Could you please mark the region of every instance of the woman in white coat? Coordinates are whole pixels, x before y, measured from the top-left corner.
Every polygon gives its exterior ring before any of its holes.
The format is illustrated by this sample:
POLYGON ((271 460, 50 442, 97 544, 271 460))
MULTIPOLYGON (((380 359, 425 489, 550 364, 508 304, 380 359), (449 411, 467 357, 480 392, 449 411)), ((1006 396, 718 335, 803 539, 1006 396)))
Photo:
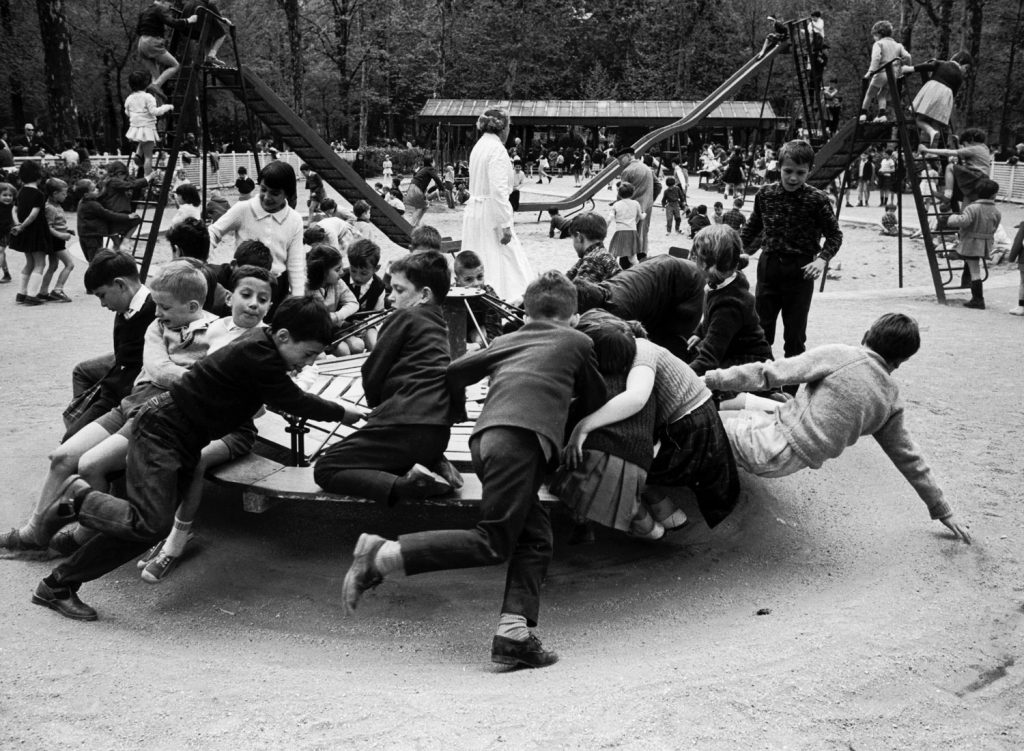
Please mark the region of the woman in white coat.
POLYGON ((509 199, 513 181, 513 166, 504 145, 509 135, 510 121, 508 114, 501 109, 488 109, 478 118, 477 128, 481 135, 470 155, 469 176, 470 198, 465 212, 461 245, 462 249, 476 251, 483 263, 487 281, 503 300, 513 301, 521 299, 527 285, 535 276, 513 228, 514 214, 509 199))

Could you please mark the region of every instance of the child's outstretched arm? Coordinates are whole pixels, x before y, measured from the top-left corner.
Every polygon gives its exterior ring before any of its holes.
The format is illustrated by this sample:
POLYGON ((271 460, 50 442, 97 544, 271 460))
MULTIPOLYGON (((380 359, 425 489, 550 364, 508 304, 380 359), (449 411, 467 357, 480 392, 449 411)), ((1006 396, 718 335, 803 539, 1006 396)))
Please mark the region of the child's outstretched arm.
POLYGON ((582 448, 589 434, 595 430, 627 419, 640 411, 651 397, 655 379, 655 371, 646 365, 632 367, 628 375, 625 390, 608 401, 598 409, 585 417, 576 425, 569 438, 563 451, 562 462, 572 470, 582 461, 582 448))
POLYGON ((775 361, 758 362, 707 371, 703 377, 706 385, 712 390, 725 391, 745 391, 749 392, 766 391, 782 386, 813 382, 819 380, 832 372, 835 367, 831 361, 814 350, 799 355, 775 361))
POLYGON ((955 519, 952 508, 945 500, 943 492, 935 480, 919 449, 904 425, 904 412, 902 408, 898 408, 882 428, 873 436, 893 463, 910 483, 927 506, 932 519, 939 521, 953 532, 956 538, 971 545, 971 537, 964 527, 955 519))

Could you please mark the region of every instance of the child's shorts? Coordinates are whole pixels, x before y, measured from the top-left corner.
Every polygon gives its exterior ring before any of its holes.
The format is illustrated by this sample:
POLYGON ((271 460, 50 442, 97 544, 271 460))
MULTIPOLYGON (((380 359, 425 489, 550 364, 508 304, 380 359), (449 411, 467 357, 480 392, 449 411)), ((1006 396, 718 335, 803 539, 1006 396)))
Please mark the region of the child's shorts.
POLYGON ((101 416, 94 422, 111 435, 118 434, 127 438, 131 435, 132 419, 127 414, 120 404, 101 416))
POLYGON ((733 417, 729 417, 722 413, 722 421, 731 446, 737 466, 752 474, 762 477, 781 477, 789 475, 807 467, 795 454, 778 424, 775 414, 754 410, 741 410, 733 417))

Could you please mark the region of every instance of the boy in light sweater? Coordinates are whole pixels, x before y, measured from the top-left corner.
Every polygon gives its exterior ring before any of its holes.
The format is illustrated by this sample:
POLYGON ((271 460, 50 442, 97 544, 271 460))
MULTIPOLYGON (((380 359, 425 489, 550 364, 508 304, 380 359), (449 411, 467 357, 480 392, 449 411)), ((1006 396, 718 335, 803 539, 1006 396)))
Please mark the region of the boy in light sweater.
POLYGON ((761 477, 783 477, 805 468, 819 469, 826 460, 837 457, 863 435, 872 435, 928 507, 932 519, 937 519, 968 545, 972 539, 956 517, 904 424, 904 406, 891 373, 918 351, 921 341, 916 320, 902 314, 888 313, 876 320, 865 334, 860 347, 838 344, 823 345, 797 356, 775 361, 753 363, 707 372, 703 377, 708 387, 716 390, 763 391, 790 384, 807 384, 795 397, 772 412, 741 411, 736 418, 723 420, 738 466, 761 477))

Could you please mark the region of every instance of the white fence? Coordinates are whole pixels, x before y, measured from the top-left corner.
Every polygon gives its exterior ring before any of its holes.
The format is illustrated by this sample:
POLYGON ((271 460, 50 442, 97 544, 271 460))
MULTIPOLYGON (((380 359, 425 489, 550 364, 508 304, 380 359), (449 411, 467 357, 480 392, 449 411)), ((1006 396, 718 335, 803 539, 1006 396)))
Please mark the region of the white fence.
POLYGON ((990 174, 992 178, 999 184, 1000 188, 997 198, 1002 200, 1020 203, 1024 203, 1024 164, 1011 165, 1004 163, 993 163, 990 174))

